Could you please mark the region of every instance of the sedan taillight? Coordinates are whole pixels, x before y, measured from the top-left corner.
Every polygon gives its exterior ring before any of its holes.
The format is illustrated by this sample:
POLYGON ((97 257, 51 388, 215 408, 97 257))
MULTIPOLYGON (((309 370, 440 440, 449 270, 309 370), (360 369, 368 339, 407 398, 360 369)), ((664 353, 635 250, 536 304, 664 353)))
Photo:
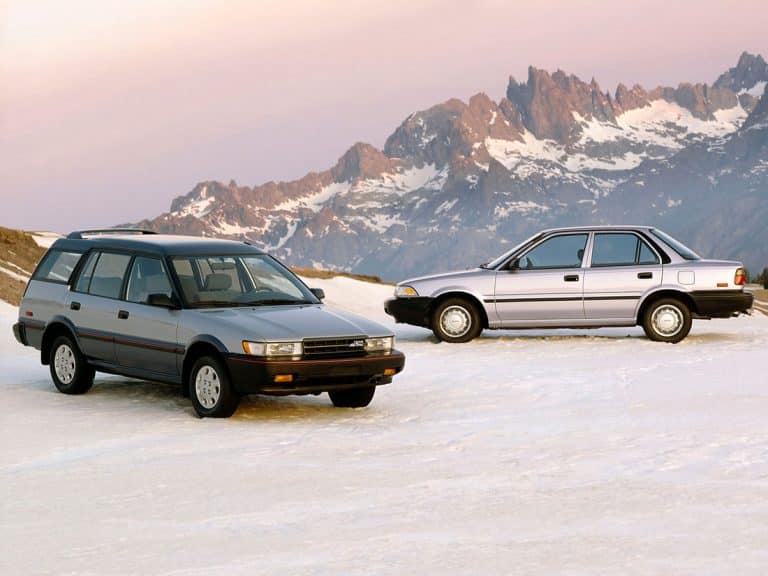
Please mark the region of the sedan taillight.
POLYGON ((746 284, 746 274, 744 268, 738 268, 735 273, 734 284, 738 286, 742 286, 746 284))

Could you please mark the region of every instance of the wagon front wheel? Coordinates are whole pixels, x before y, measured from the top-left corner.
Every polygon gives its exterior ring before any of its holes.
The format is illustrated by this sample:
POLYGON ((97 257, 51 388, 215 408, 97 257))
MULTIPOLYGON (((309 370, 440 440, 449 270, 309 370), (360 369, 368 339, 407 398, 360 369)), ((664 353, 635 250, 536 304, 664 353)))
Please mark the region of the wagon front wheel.
POLYGON ((239 405, 240 397, 232 388, 227 370, 221 361, 213 356, 203 356, 195 362, 190 372, 189 383, 189 395, 197 414, 201 417, 212 417, 225 418, 233 415, 239 405))

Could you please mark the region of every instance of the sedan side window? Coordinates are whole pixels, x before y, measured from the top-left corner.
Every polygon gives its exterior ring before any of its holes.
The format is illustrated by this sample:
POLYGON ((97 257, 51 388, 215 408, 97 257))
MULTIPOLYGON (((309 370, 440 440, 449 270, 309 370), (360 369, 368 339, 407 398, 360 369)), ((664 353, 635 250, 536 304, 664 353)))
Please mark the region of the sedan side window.
POLYGON ((93 295, 119 299, 124 277, 129 263, 131 259, 130 255, 103 252, 100 256, 96 265, 90 284, 89 293, 93 295))
POLYGON ((581 266, 588 235, 584 234, 570 234, 555 236, 546 240, 532 249, 519 259, 517 268, 524 269, 577 268, 581 266))
POLYGON ((631 266, 641 264, 658 264, 658 259, 651 249, 636 234, 622 233, 600 233, 595 235, 591 266, 596 267, 621 266, 631 266))
POLYGON ((149 304, 149 296, 155 294, 163 294, 172 299, 172 288, 164 265, 161 259, 157 258, 143 257, 136 257, 129 276, 126 293, 126 300, 130 302, 145 304, 149 304))

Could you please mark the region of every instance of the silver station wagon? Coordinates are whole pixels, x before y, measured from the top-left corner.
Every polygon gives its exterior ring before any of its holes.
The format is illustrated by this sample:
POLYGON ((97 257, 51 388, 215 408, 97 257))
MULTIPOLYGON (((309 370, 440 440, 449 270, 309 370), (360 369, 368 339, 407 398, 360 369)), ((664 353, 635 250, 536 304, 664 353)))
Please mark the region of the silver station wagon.
POLYGON ((324 306, 322 290, 309 288, 279 261, 244 242, 158 235, 142 230, 109 230, 75 232, 55 242, 41 261, 27 286, 13 330, 18 342, 41 350, 41 362, 50 366, 51 377, 59 391, 76 395, 90 390, 96 371, 179 384, 200 416, 227 417, 234 413, 243 394, 257 393, 275 395, 328 393, 334 406, 361 407, 369 404, 378 385, 389 383, 404 368, 404 355, 394 349, 394 335, 385 327, 360 317, 324 306))
POLYGON ((386 302, 385 309, 396 321, 431 328, 438 339, 449 342, 466 342, 478 336, 484 328, 573 328, 641 325, 650 340, 678 343, 689 333, 693 319, 725 318, 749 311, 754 297, 744 290, 745 271, 740 262, 703 259, 685 245, 658 229, 645 226, 603 226, 546 230, 530 238, 495 260, 476 269, 411 279, 397 285, 394 298, 386 302))

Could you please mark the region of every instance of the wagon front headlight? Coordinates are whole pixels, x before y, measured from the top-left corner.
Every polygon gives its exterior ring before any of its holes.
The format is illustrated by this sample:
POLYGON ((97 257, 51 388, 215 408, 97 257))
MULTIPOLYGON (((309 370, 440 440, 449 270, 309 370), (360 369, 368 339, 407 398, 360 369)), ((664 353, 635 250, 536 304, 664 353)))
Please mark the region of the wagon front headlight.
POLYGON ((367 338, 365 341, 365 351, 369 353, 390 354, 394 345, 394 337, 389 337, 367 338))
POLYGON ((296 360, 300 359, 303 352, 303 347, 302 342, 259 342, 243 341, 243 348, 246 354, 263 357, 270 359, 287 359, 296 360))
POLYGON ((413 297, 418 296, 418 292, 413 287, 406 285, 398 285, 395 290, 395 297, 413 297))

